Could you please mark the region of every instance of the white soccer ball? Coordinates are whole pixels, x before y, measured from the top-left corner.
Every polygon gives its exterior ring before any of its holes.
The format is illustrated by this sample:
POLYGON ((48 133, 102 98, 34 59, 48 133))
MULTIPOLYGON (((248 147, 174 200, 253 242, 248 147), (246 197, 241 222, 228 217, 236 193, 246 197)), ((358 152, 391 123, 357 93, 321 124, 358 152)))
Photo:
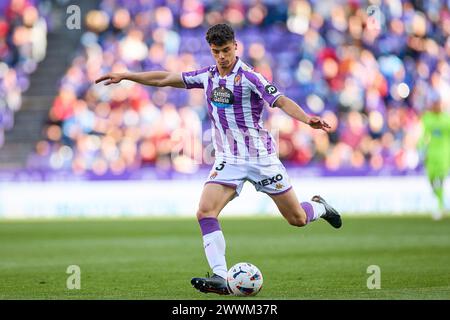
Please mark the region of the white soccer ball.
POLYGON ((242 262, 236 264, 229 269, 227 276, 227 282, 230 289, 233 294, 237 296, 254 296, 261 290, 263 282, 263 277, 261 271, 255 266, 250 263, 242 262))

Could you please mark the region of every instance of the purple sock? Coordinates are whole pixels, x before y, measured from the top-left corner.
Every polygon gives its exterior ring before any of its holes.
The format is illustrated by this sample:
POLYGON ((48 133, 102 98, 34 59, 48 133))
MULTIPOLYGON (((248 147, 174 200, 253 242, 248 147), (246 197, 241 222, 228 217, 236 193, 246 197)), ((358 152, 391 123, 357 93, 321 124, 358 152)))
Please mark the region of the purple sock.
POLYGON ((310 203, 306 202, 302 202, 301 205, 305 212, 306 212, 307 220, 307 224, 312 221, 312 220, 314 217, 314 211, 313 207, 310 203))
POLYGON ((215 231, 221 230, 219 223, 217 219, 218 218, 211 217, 207 217, 199 220, 199 222, 202 233, 203 236, 207 234, 211 233, 215 231))

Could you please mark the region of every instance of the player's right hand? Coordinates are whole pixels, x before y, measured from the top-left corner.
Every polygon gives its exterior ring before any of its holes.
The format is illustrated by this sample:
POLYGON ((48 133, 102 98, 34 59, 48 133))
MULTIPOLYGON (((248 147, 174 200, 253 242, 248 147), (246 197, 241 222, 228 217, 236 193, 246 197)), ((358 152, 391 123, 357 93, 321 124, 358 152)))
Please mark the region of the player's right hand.
POLYGON ((107 74, 102 76, 96 80, 95 81, 96 84, 101 82, 107 80, 104 84, 105 85, 109 85, 113 83, 118 83, 125 78, 124 75, 125 74, 117 73, 109 73, 107 74))
POLYGON ((331 127, 328 123, 319 117, 315 116, 311 117, 310 117, 308 121, 308 125, 315 129, 321 129, 327 132, 331 127))

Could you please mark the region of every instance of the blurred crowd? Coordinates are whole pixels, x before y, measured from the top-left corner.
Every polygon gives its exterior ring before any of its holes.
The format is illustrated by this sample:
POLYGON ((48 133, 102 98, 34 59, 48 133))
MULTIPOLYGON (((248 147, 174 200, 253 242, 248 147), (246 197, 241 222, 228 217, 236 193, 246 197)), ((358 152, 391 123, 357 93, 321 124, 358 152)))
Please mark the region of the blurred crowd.
POLYGON ((29 85, 29 75, 35 71, 39 62, 44 59, 46 52, 47 24, 45 13, 49 11, 45 7, 46 1, 32 0, 1 0, 0 3, 0 149, 4 142, 4 135, 6 130, 10 130, 14 124, 14 113, 21 108, 22 100, 22 93, 28 89, 29 85))
POLYGON ((89 31, 82 36, 80 51, 61 80, 59 92, 50 111, 45 137, 38 144, 30 165, 70 169, 77 173, 92 172, 97 175, 120 174, 150 165, 163 170, 193 173, 203 164, 210 164, 211 144, 207 114, 202 90, 190 90, 146 87, 127 81, 112 86, 94 85, 94 79, 107 72, 165 70, 177 72, 193 70, 214 63, 204 36, 208 27, 222 21, 235 27, 238 45, 238 55, 310 113, 323 116, 332 126, 331 134, 311 129, 289 117, 278 109, 265 108, 266 124, 278 139, 280 157, 286 165, 317 166, 336 172, 349 169, 378 171, 388 168, 398 172, 414 170, 421 164, 417 144, 420 134, 420 114, 434 102, 450 106, 450 14, 448 0, 417 1, 395 0, 363 1, 299 0, 287 1, 257 0, 239 1, 157 0, 102 0, 98 9, 87 14, 85 21, 89 31))

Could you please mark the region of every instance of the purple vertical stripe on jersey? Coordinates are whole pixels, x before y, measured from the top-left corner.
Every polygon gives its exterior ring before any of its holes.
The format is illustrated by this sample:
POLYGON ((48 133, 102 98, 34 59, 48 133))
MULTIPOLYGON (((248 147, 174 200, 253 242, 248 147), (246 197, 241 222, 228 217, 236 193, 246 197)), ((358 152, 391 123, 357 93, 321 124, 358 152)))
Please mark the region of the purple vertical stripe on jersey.
MULTIPOLYGON (((255 92, 251 91, 250 101, 251 105, 252 117, 254 125, 254 126, 257 130, 258 136, 264 143, 265 137, 261 137, 261 132, 266 132, 261 127, 259 124, 260 119, 262 112, 264 104, 263 100, 258 96, 255 92)), ((259 157, 259 148, 256 148, 257 152, 257 157, 259 157)), ((264 144, 265 148, 266 144, 264 144)))
MULTIPOLYGON (((238 155, 237 141, 234 138, 230 129, 229 128, 228 122, 226 116, 225 108, 217 108, 217 111, 219 118, 220 123, 227 139, 230 147, 230 152, 234 155, 238 155)), ((219 86, 223 86, 226 87, 226 79, 220 79, 219 82, 219 86)))
POLYGON ((255 92, 251 91, 250 103, 251 103, 252 118, 254 123, 254 127, 257 129, 262 129, 259 125, 259 121, 262 113, 263 107, 263 101, 255 92))
MULTIPOLYGON (((269 154, 272 154, 273 148, 274 150, 273 146, 272 139, 269 132, 262 128, 259 124, 260 119, 262 112, 262 111, 264 104, 263 100, 255 93, 252 90, 251 95, 252 116, 255 128, 257 128, 258 132, 259 137, 260 136, 264 146, 269 154)), ((258 155, 259 157, 259 153, 258 151, 258 155)))
POLYGON ((269 132, 266 132, 267 136, 267 143, 266 147, 268 152, 268 154, 272 154, 272 140, 271 136, 269 132))
POLYGON ((223 142, 215 120, 212 111, 213 113, 213 108, 211 104, 210 98, 213 85, 211 78, 208 78, 208 84, 206 92, 207 94, 207 99, 208 113, 209 115, 214 128, 213 129, 215 133, 216 144, 218 149, 217 152, 222 153, 224 149, 223 148, 223 142))
POLYGON ((241 131, 244 137, 244 141, 248 152, 250 153, 250 149, 249 145, 250 141, 249 136, 249 131, 247 126, 245 122, 242 100, 242 69, 240 69, 235 76, 235 78, 239 76, 241 79, 239 85, 234 85, 233 93, 234 95, 234 110, 235 120, 238 127, 241 131))
POLYGON ((254 147, 250 147, 250 136, 248 129, 247 129, 243 132, 245 133, 244 137, 244 141, 247 148, 247 150, 249 154, 249 156, 253 156, 252 154, 252 150, 256 149, 255 148, 253 145, 253 142, 252 145, 254 147))

